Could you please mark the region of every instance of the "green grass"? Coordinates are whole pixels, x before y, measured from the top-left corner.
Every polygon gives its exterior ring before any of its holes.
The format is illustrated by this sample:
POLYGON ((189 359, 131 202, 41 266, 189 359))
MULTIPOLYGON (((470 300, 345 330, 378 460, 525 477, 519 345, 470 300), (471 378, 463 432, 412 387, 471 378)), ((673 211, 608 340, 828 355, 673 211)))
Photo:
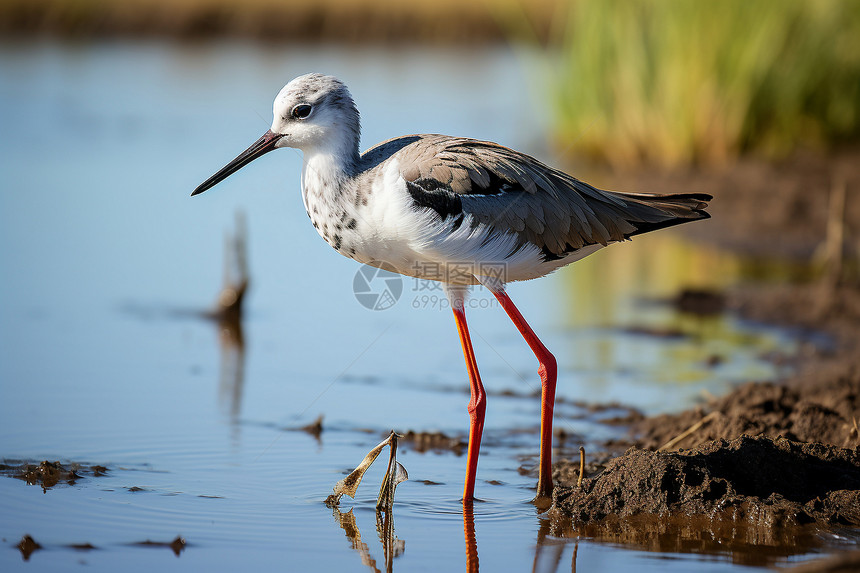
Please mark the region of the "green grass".
POLYGON ((574 2, 553 48, 560 50, 549 69, 547 80, 552 96, 556 137, 560 148, 601 158, 617 166, 628 166, 646 162, 670 166, 697 163, 722 163, 744 152, 760 152, 771 157, 783 155, 800 146, 823 146, 847 139, 856 139, 860 131, 860 0, 579 0, 574 2))

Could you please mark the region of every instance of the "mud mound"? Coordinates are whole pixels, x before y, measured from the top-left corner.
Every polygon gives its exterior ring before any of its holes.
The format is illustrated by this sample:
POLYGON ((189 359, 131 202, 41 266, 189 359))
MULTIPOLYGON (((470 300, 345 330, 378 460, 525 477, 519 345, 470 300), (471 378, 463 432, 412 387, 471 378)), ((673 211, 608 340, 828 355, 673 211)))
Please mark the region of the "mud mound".
POLYGON ((842 447, 854 447, 860 444, 857 425, 857 413, 860 409, 860 373, 851 372, 824 384, 807 387, 797 386, 791 387, 770 383, 753 383, 744 385, 710 405, 708 415, 701 409, 688 410, 678 414, 662 415, 641 420, 632 429, 640 436, 636 443, 639 447, 655 449, 670 443, 670 448, 691 447, 716 439, 731 439, 743 434, 775 437, 782 436, 794 441, 815 442, 842 447))
POLYGON ((584 479, 581 488, 558 486, 554 493, 554 507, 577 523, 594 523, 610 517, 623 518, 646 514, 662 516, 702 516, 764 527, 799 525, 815 522, 825 524, 860 525, 860 448, 846 449, 818 444, 797 443, 784 438, 742 436, 731 441, 718 440, 685 452, 657 452, 633 449, 608 463, 605 470, 598 477, 584 479))

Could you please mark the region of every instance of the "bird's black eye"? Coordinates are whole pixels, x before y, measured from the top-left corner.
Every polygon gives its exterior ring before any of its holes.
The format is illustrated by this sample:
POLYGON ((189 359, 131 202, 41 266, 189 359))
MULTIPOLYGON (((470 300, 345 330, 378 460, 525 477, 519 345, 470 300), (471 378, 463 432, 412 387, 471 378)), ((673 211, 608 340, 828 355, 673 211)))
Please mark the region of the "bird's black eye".
POLYGON ((292 110, 291 114, 293 118, 299 119, 303 119, 307 118, 310 114, 312 110, 312 106, 308 104, 300 104, 295 106, 292 110))

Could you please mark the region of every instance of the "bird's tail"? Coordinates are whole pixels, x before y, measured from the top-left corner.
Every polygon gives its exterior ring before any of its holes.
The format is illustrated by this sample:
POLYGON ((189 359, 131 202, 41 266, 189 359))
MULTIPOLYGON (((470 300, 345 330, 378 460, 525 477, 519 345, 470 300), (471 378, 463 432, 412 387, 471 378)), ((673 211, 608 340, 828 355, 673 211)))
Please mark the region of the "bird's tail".
POLYGON ((635 216, 634 220, 627 219, 636 227, 636 231, 627 236, 631 236, 692 221, 710 218, 710 214, 705 210, 712 199, 711 195, 703 193, 653 194, 627 193, 616 192, 612 193, 620 198, 627 204, 628 208, 635 216))

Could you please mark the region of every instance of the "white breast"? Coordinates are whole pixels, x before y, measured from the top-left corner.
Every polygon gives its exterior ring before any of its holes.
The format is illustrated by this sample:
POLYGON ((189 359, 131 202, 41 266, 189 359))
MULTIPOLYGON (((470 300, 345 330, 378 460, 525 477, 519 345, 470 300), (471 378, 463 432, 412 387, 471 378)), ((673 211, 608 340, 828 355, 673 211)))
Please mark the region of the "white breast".
POLYGON ((544 262, 540 249, 528 243, 517 250, 518 236, 513 233, 497 232, 491 237, 487 236, 494 230, 486 225, 473 225, 472 217, 468 213, 457 227, 452 216, 444 220, 431 210, 415 208, 396 160, 390 160, 364 182, 363 189, 358 190, 359 203, 357 210, 358 228, 355 259, 367 264, 379 266, 383 263, 405 275, 462 284, 475 284, 475 276, 488 276, 503 282, 537 278, 596 251, 600 245, 586 247, 559 260, 544 262))

